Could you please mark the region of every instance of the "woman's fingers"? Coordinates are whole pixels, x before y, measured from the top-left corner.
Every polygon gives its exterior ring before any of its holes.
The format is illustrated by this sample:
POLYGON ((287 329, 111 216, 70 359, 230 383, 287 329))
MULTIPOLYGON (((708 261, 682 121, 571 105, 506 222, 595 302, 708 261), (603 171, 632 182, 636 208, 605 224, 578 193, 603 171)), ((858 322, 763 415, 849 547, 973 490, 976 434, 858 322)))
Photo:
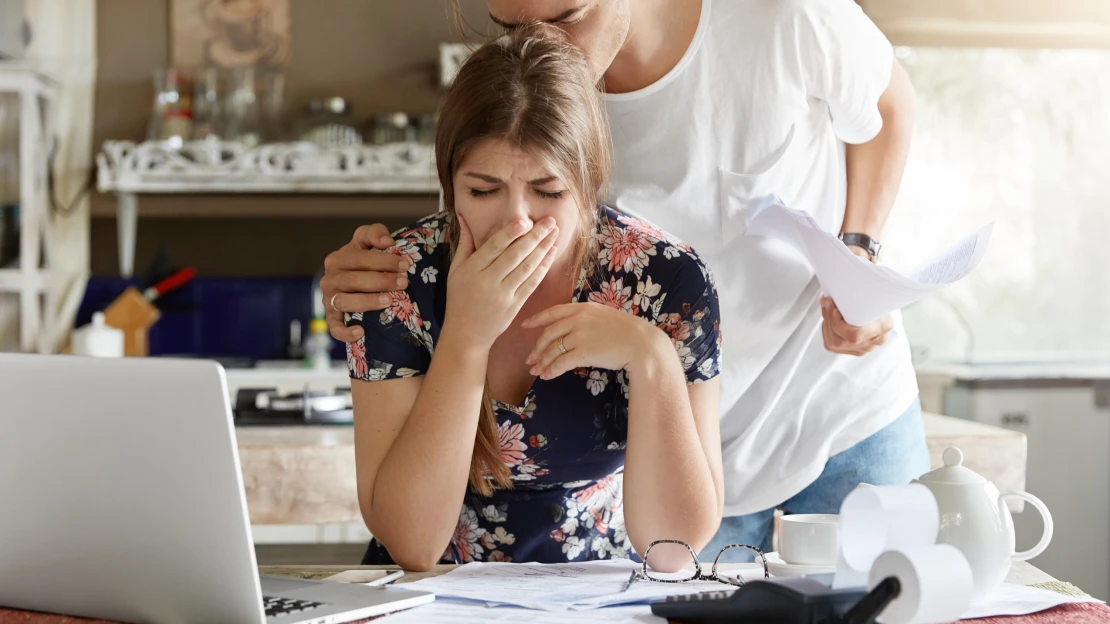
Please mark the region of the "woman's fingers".
POLYGON ((477 270, 484 270, 500 258, 503 253, 519 238, 530 231, 533 225, 530 220, 517 220, 506 225, 494 233, 479 247, 472 254, 477 270))
POLYGON ((459 240, 457 244, 452 262, 452 265, 460 264, 473 255, 475 251, 473 237, 468 225, 462 215, 456 212, 455 217, 459 220, 460 230, 459 240))
POLYGON ((547 217, 538 222, 527 232, 515 240, 491 262, 487 270, 492 271, 494 275, 504 278, 520 265, 532 252, 538 246, 547 238, 549 234, 558 230, 553 218, 547 217))
POLYGON ((518 300, 522 302, 536 290, 547 274, 554 261, 557 254, 557 248, 553 246, 548 249, 538 267, 516 289, 515 294, 518 300))
MULTIPOLYGON (((558 233, 557 229, 547 235, 504 279, 507 286, 517 289, 538 269, 557 239, 558 233)), ((520 239, 518 243, 524 240, 520 239)))
POLYGON ((554 357, 551 353, 559 355, 558 340, 570 334, 577 321, 577 317, 566 317, 546 327, 538 338, 526 361, 527 364, 534 365, 535 371, 541 371, 554 357))
POLYGON ((580 303, 569 303, 553 306, 544 310, 525 320, 521 323, 521 327, 530 328, 545 326, 579 312, 580 306, 587 305, 580 303))
POLYGON ((584 349, 573 350, 568 345, 568 352, 565 354, 561 354, 550 363, 546 370, 541 371, 540 378, 546 380, 553 379, 578 368, 584 367, 588 365, 586 358, 584 349))

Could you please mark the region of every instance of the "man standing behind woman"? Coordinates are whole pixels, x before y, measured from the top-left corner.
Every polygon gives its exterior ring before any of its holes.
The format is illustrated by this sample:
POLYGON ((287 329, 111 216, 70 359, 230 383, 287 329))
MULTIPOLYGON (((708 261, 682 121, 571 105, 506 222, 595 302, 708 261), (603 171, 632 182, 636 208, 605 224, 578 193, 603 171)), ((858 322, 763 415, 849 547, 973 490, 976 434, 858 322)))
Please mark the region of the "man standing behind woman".
MULTIPOLYGON (((909 147, 913 115, 913 90, 888 41, 852 0, 486 0, 491 19, 509 31, 532 19, 553 24, 583 50, 603 85, 614 150, 610 205, 653 223, 692 245, 717 276, 723 339, 720 397, 725 519, 707 551, 735 541, 770 548, 774 509, 795 513, 836 513, 844 497, 859 483, 905 483, 929 468, 916 383, 900 315, 891 314, 860 328, 847 325, 834 303, 820 296, 820 286, 801 256, 773 241, 745 235, 747 213, 755 201, 771 193, 806 211, 864 260, 877 261, 878 240, 896 196, 909 147)), ((358 327, 343 327, 343 313, 381 309, 409 277, 394 255, 376 251, 394 244, 383 225, 361 227, 349 244, 329 256, 322 286, 333 335, 347 342, 363 335, 358 327)))

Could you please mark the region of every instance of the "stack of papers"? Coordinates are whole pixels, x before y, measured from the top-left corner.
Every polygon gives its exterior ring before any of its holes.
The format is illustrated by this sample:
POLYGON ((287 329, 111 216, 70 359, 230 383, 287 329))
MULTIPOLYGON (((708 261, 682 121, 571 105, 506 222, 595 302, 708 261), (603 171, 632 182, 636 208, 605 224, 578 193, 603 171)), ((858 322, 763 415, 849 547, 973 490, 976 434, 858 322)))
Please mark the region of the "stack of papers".
POLYGON ((615 607, 585 612, 568 611, 555 613, 508 606, 491 608, 472 602, 436 599, 433 603, 389 616, 382 621, 387 624, 424 624, 431 622, 446 624, 517 624, 524 622, 531 624, 591 624, 595 623, 620 624, 666 624, 668 620, 652 615, 648 605, 615 607))
MULTIPOLYGON (((405 584, 400 588, 432 591, 437 595, 434 603, 390 615, 383 621, 389 624, 423 623, 431 621, 449 624, 488 624, 526 622, 530 624, 586 624, 592 622, 619 624, 665 624, 666 620, 652 615, 648 603, 673 595, 714 591, 730 591, 729 585, 713 582, 661 583, 639 580, 624 590, 631 573, 641 569, 641 564, 627 560, 559 564, 469 563, 443 575, 405 584)), ((971 618, 1035 613, 1064 603, 1096 601, 1089 596, 1073 597, 1039 588, 1003 583, 988 599, 971 607, 962 617, 971 618)), ((762 577, 762 568, 743 566, 740 575, 748 581, 762 577)))
MULTIPOLYGON (((564 612, 622 605, 644 604, 673 595, 732 590, 730 585, 709 581, 696 581, 680 583, 662 583, 640 580, 627 586, 631 574, 643 566, 629 560, 616 560, 561 564, 469 563, 443 575, 407 584, 406 588, 435 592, 437 597, 475 602, 487 605, 505 605, 538 610, 564 612)), ((750 572, 745 571, 744 579, 762 578, 762 569, 754 566, 750 572)))

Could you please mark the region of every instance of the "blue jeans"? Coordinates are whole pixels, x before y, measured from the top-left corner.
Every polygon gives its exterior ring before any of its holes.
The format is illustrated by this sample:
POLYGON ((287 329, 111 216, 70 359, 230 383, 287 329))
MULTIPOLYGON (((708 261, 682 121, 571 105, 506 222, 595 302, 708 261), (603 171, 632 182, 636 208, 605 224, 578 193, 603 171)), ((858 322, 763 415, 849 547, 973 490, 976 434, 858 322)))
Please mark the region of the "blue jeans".
MULTIPOLYGON (((844 498, 862 482, 874 485, 892 485, 905 484, 929 470, 929 456, 924 433, 919 400, 915 399, 912 405, 891 424, 852 447, 829 458, 821 475, 805 489, 775 508, 740 516, 724 517, 717 533, 698 556, 703 561, 709 564, 724 546, 735 543, 753 545, 766 552, 772 551, 773 518, 777 507, 788 513, 825 514, 837 514, 844 498)), ((728 561, 742 561, 743 557, 730 552, 728 561)))

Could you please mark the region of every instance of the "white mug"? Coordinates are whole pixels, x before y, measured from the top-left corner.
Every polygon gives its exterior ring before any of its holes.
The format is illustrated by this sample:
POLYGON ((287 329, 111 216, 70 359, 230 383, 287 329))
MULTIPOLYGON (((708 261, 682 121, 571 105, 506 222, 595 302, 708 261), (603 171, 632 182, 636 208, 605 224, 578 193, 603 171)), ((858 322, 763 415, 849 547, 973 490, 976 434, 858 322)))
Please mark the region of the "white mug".
POLYGON ((838 553, 838 514, 793 514, 780 517, 778 541, 779 555, 786 564, 818 566, 835 566, 838 553))

